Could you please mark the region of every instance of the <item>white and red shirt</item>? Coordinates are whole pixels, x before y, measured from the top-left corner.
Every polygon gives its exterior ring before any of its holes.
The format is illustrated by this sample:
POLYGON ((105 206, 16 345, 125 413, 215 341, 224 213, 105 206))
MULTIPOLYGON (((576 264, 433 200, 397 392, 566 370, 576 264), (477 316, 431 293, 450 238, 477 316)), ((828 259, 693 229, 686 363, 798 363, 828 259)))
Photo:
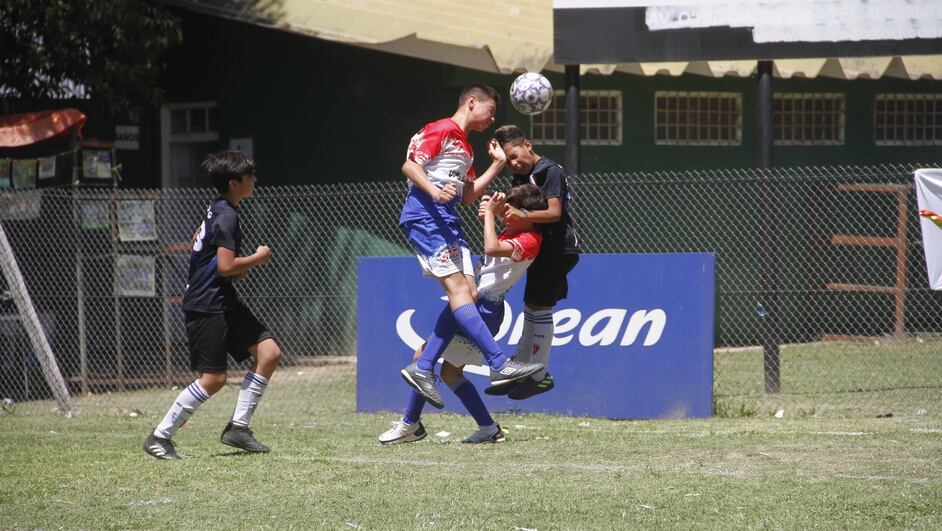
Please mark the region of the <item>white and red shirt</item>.
POLYGON ((426 125, 412 137, 407 152, 407 158, 421 165, 425 170, 431 183, 440 188, 451 182, 457 187, 457 195, 452 201, 443 204, 435 202, 430 196, 410 182, 408 194, 400 218, 400 225, 419 219, 439 218, 460 223, 460 219, 455 209, 455 204, 461 199, 464 184, 475 180, 476 176, 473 166, 473 150, 468 141, 467 133, 461 129, 455 121, 450 118, 445 118, 426 125))
POLYGON ((502 301, 506 293, 523 275, 539 254, 542 238, 538 231, 528 231, 509 236, 503 234, 499 235, 499 240, 511 243, 515 249, 511 257, 482 256, 482 262, 478 276, 478 291, 479 299, 494 302, 502 301))

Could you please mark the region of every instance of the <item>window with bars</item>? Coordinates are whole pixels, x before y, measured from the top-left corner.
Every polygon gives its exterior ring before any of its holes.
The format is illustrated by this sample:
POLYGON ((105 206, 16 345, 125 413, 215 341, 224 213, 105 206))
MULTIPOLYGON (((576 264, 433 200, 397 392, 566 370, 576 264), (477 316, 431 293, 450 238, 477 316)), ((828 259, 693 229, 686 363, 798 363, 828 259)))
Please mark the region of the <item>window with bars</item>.
MULTIPOLYGON (((620 145, 622 141, 622 95, 620 91, 588 91, 580 91, 580 125, 582 145, 620 145)), ((555 91, 553 100, 549 108, 541 114, 531 116, 531 138, 536 144, 557 145, 565 143, 565 91, 555 91)))
POLYGON ((170 111, 170 133, 174 136, 204 135, 208 134, 218 136, 218 105, 214 102, 207 103, 175 104, 169 105, 170 111))
POLYGON ((843 94, 825 93, 797 93, 793 94, 775 94, 773 98, 774 141, 776 145, 843 145, 845 125, 845 98, 843 94))
POLYGON ((874 140, 877 145, 942 145, 942 94, 878 94, 875 99, 874 112, 874 140))
POLYGON ((713 92, 679 92, 657 91, 655 95, 655 143, 665 145, 740 145, 742 136, 741 95, 737 93, 713 92))

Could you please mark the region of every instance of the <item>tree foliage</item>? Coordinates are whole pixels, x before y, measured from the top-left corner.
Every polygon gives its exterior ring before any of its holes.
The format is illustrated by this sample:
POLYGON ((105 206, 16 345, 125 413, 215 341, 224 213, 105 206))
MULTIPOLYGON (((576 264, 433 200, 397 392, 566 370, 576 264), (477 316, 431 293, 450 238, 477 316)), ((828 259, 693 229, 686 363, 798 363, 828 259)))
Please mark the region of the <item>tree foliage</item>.
POLYGON ((128 111, 157 102, 160 96, 157 78, 163 66, 163 53, 181 40, 180 24, 161 4, 145 0, 0 0, 0 90, 4 96, 15 98, 27 109, 40 100, 72 97, 77 94, 90 97, 96 106, 113 113, 128 111))

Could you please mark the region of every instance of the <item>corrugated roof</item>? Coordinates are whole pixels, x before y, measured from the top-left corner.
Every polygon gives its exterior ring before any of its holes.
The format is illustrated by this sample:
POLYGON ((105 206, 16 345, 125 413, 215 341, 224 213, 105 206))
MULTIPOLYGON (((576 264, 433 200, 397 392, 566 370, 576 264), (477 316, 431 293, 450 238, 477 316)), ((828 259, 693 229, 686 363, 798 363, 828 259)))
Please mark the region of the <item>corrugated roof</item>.
MULTIPOLYGON (((564 66, 553 64, 552 0, 413 0, 407 1, 387 0, 172 0, 168 3, 188 9, 352 45, 489 72, 506 74, 521 71, 562 70, 564 66)), ((781 59, 774 61, 776 75, 784 78, 821 76, 844 79, 892 77, 911 79, 929 78, 942 80, 942 55, 851 58, 781 59)), ((616 71, 645 76, 694 74, 714 77, 751 75, 756 68, 756 60, 744 61, 711 61, 656 63, 625 63, 614 65, 581 65, 582 73, 610 74, 616 71)))

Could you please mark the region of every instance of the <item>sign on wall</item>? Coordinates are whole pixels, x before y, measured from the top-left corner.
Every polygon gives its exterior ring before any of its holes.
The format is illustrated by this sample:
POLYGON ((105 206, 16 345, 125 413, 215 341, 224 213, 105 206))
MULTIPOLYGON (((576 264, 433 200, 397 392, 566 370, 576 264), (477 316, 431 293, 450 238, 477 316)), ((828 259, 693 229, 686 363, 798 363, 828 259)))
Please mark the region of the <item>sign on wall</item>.
POLYGON ((942 3, 932 0, 776 0, 759 2, 752 0, 553 0, 554 56, 556 64, 616 63, 676 61, 778 59, 785 58, 883 56, 934 54, 942 47, 942 3))
POLYGON ((128 150, 139 150, 140 142, 140 127, 135 125, 115 125, 115 136, 114 145, 115 149, 128 150))
MULTIPOLYGON (((551 391, 524 401, 482 395, 493 412, 513 410, 615 418, 654 418, 709 417, 712 412, 712 364, 714 317, 715 263, 711 253, 680 254, 584 255, 570 275, 569 297, 554 308, 555 331, 549 369, 557 386, 551 391)), ((358 327, 357 410, 362 412, 399 411, 405 406, 410 391, 398 372, 412 360, 413 350, 431 330, 444 304, 441 287, 435 280, 423 278, 414 258, 361 258, 358 265, 358 327)), ((523 280, 509 292, 505 305, 505 317, 496 338, 505 351, 512 354, 520 338, 523 322, 523 280)), ((489 384, 484 366, 466 367, 465 374, 481 390, 489 384)), ((441 383, 447 411, 464 413, 459 400, 441 383)))

